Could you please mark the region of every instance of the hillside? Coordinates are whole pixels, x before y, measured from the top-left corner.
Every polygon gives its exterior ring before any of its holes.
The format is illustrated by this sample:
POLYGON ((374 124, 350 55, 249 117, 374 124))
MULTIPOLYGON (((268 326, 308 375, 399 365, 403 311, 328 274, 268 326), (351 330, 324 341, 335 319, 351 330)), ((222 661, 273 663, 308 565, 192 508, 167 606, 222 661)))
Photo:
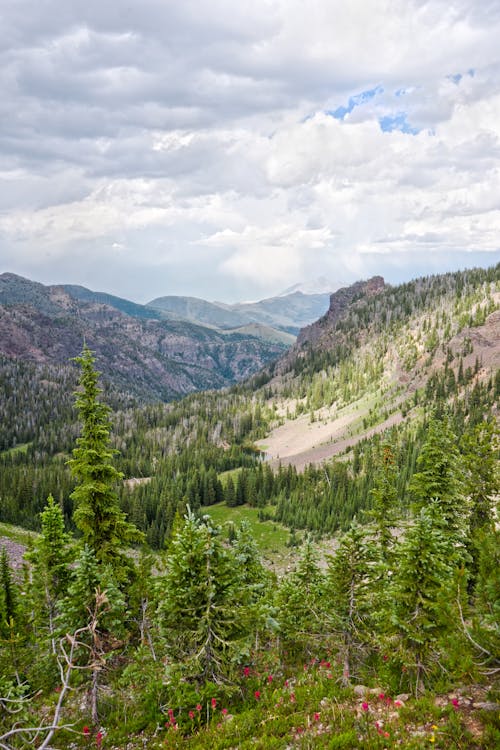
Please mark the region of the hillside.
POLYGON ((111 296, 88 292, 82 288, 69 287, 72 294, 63 286, 45 286, 11 274, 2 274, 0 278, 0 352, 4 357, 46 365, 66 365, 80 350, 84 339, 96 352, 104 374, 114 387, 144 400, 167 400, 197 390, 223 387, 247 377, 284 351, 286 344, 276 340, 264 340, 247 333, 222 334, 211 329, 185 322, 156 319, 148 309, 111 296))
MULTIPOLYGON (((110 416, 100 400, 91 351, 83 350, 76 414, 71 402, 75 375, 65 366, 43 362, 45 339, 31 350, 31 360, 4 356, 0 373, 0 532, 10 539, 0 557, 0 702, 16 712, 0 711, 0 742, 10 750, 43 739, 46 747, 173 748, 239 748, 385 750, 390 747, 487 750, 499 747, 498 545, 500 351, 500 271, 499 267, 424 278, 393 288, 377 278, 334 293, 326 316, 301 334, 295 347, 278 362, 229 389, 191 394, 176 402, 139 404, 108 385, 104 397, 114 408, 110 416), (21 575, 8 565, 26 542, 26 528, 35 530, 21 575), (141 531, 147 545, 130 553, 141 531)), ((48 328, 67 296, 36 288, 48 328)), ((83 320, 123 314, 92 306, 83 320)), ((23 288, 13 307, 16 316, 27 315, 23 288)))
MULTIPOLYGON (((227 492, 236 492, 239 501, 273 507, 277 519, 293 527, 330 531, 347 524, 352 513, 370 503, 367 493, 373 481, 373 464, 382 440, 390 438, 398 447, 402 499, 432 410, 450 414, 459 435, 486 415, 498 416, 499 377, 499 267, 423 278, 399 287, 386 286, 380 278, 335 292, 327 314, 300 334, 298 341, 277 363, 222 394, 195 394, 177 404, 142 406, 123 397, 123 390, 107 386, 106 397, 116 411, 114 431, 120 466, 127 477, 151 477, 150 483, 138 485, 132 493, 123 493, 122 502, 156 547, 168 536, 175 509, 189 498, 192 508, 224 500, 227 492), (313 510, 314 498, 324 494, 324 470, 305 471, 310 464, 327 465, 336 490, 325 498, 320 516, 313 510), (233 489, 220 485, 217 474, 236 469, 233 489), (361 467, 353 473, 348 458, 361 467)), ((28 445, 25 453, 16 454, 14 465, 3 473, 4 521, 36 525, 36 514, 55 477, 66 495, 71 485, 63 465, 54 457, 70 448, 76 429, 70 403, 74 379, 65 366, 39 362, 41 348, 52 345, 47 329, 31 327, 42 340, 29 350, 30 361, 9 357, 2 360, 2 411, 0 448, 7 452, 17 444, 28 445), (32 480, 26 479, 26 468, 38 456, 32 480), (15 498, 20 489, 26 498, 20 507, 15 498)), ((141 389, 150 382, 149 396, 159 387, 146 359, 134 361, 130 371, 121 352, 100 346, 102 339, 88 335, 88 343, 97 350, 98 366, 106 372, 116 368, 111 383, 129 383, 125 378, 142 377, 141 389), (126 369, 123 381, 118 378, 120 364, 126 369)), ((186 324, 146 322, 128 318, 128 326, 137 340, 148 328, 186 324)), ((93 307, 93 315, 109 317, 110 325, 118 313, 93 307)), ((37 287, 47 309, 55 298, 37 287)), ((181 379, 193 371, 176 362, 181 379)), ((201 336, 220 336, 203 328, 201 336)), ((25 308, 16 308, 16 316, 26 315, 25 308)), ((209 345, 202 339, 196 352, 209 345)), ((72 505, 65 499, 69 518, 72 505)), ((225 334, 227 344, 235 334, 225 334)))
POLYGON ((332 294, 329 311, 318 322, 302 330, 295 345, 276 364, 273 377, 266 386, 272 393, 283 422, 259 443, 273 462, 291 463, 301 469, 311 463, 322 462, 349 449, 363 439, 385 431, 418 413, 419 394, 430 392, 436 382, 447 381, 444 390, 457 396, 467 383, 485 383, 496 375, 500 367, 500 299, 497 268, 488 274, 474 272, 421 279, 398 288, 387 287, 379 277, 332 294))

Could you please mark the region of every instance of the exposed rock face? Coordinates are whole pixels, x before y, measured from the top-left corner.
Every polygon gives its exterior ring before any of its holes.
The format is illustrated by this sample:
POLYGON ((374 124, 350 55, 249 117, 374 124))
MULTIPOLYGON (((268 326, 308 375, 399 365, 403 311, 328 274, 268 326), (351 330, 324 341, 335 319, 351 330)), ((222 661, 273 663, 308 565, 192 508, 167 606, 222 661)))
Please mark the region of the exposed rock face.
POLYGON ((48 287, 11 274, 2 274, 0 278, 0 355, 42 364, 66 364, 81 351, 84 340, 96 353, 98 366, 106 377, 120 389, 148 399, 168 399, 202 389, 223 387, 250 376, 286 350, 286 344, 274 341, 263 341, 251 335, 240 333, 224 333, 190 323, 134 317, 104 303, 73 298, 62 286, 48 287))
POLYGON ((366 296, 371 296, 378 293, 385 288, 385 284, 384 279, 380 276, 375 276, 367 281, 363 281, 357 282, 348 287, 342 288, 331 295, 329 308, 325 315, 316 322, 302 329, 299 334, 296 345, 299 349, 307 343, 313 343, 319 340, 326 329, 333 328, 345 313, 351 304, 359 298, 366 296))
POLYGON ((323 346, 328 349, 333 342, 332 337, 335 326, 357 300, 380 293, 386 287, 384 279, 380 276, 375 276, 367 281, 357 282, 348 287, 341 288, 331 295, 329 310, 316 322, 307 326, 300 331, 295 345, 280 359, 275 368, 275 373, 281 374, 287 371, 297 359, 303 356, 305 350, 310 347, 317 348, 323 346))

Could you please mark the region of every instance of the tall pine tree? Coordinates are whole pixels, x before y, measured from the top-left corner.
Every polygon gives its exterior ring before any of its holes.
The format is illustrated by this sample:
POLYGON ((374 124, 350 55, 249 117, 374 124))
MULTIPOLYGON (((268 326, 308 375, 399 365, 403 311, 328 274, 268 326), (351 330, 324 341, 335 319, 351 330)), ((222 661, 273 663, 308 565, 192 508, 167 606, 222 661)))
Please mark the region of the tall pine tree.
POLYGON ((127 521, 125 514, 121 511, 115 486, 124 476, 113 466, 113 456, 118 452, 110 446, 110 430, 109 407, 99 400, 101 390, 98 385, 99 374, 94 367, 95 359, 89 348, 85 346, 81 355, 74 360, 81 366, 80 389, 76 394, 76 405, 82 425, 82 434, 77 440, 78 447, 73 450, 73 458, 68 462, 72 473, 79 483, 71 496, 76 507, 73 517, 75 524, 82 534, 83 543, 93 551, 98 562, 111 564, 119 580, 126 577, 131 564, 124 554, 125 548, 132 543, 142 541, 143 535, 135 526, 127 521))

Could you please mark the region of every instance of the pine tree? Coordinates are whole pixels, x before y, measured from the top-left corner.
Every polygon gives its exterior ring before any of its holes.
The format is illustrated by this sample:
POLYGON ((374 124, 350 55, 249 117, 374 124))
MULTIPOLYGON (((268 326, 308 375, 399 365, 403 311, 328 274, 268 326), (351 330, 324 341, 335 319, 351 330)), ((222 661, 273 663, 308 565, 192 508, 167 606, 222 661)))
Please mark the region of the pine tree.
POLYGON ((342 537, 338 548, 334 556, 330 558, 327 571, 326 596, 328 603, 328 620, 331 632, 335 635, 335 643, 339 645, 339 652, 343 666, 343 680, 345 684, 349 683, 355 662, 359 662, 373 638, 373 622, 374 612, 380 605, 375 602, 372 595, 374 551, 368 542, 366 532, 354 521, 349 530, 342 537))
POLYGON ((398 493, 397 488, 396 468, 393 451, 390 445, 385 444, 382 449, 382 459, 374 480, 374 486, 370 493, 373 498, 373 508, 370 514, 374 521, 378 541, 384 562, 389 563, 394 542, 392 530, 396 526, 398 493))
POLYGON ((310 540, 307 539, 296 569, 281 581, 277 594, 277 616, 281 638, 282 650, 296 657, 308 656, 317 651, 318 644, 325 640, 324 591, 324 577, 318 565, 317 554, 310 540))
POLYGON ((101 390, 98 386, 98 373, 94 367, 95 359, 86 345, 81 355, 74 360, 81 366, 80 389, 76 394, 76 404, 82 425, 82 435, 77 440, 78 447, 73 450, 73 458, 68 463, 72 473, 79 483, 71 496, 76 506, 73 518, 75 524, 82 534, 82 542, 94 552, 98 563, 111 563, 119 578, 126 578, 131 565, 124 554, 125 548, 132 543, 142 541, 143 536, 132 523, 127 522, 125 514, 120 510, 115 486, 124 477, 113 465, 112 460, 117 451, 110 447, 110 432, 109 407, 98 400, 101 390))
POLYGON ((414 526, 408 530, 405 540, 401 545, 392 596, 392 623, 402 661, 414 678, 415 693, 419 694, 423 688, 425 675, 433 666, 440 654, 439 639, 450 629, 449 597, 453 587, 453 566, 450 560, 450 541, 445 527, 436 507, 422 508, 414 526))
POLYGON ((417 461, 418 472, 413 475, 409 488, 415 499, 415 507, 417 511, 432 506, 438 511, 435 515, 436 522, 442 522, 452 546, 455 545, 455 558, 462 563, 466 557, 465 546, 469 532, 470 504, 465 495, 463 477, 463 461, 457 446, 457 441, 446 420, 432 419, 429 424, 426 438, 417 461))
POLYGON ((41 521, 41 533, 35 542, 32 550, 25 555, 26 559, 32 563, 31 598, 33 606, 33 618, 35 627, 47 627, 51 645, 51 651, 54 655, 56 650, 55 637, 55 622, 58 612, 58 606, 62 598, 67 592, 67 588, 71 576, 69 566, 71 560, 70 537, 64 530, 64 520, 61 508, 54 500, 53 496, 49 495, 46 506, 40 515, 41 521))
POLYGON ((187 674, 201 681, 223 681, 231 671, 231 662, 239 641, 246 633, 246 615, 247 593, 240 585, 234 558, 221 542, 218 529, 214 529, 205 515, 203 520, 197 519, 189 509, 183 523, 176 521, 166 561, 167 572, 158 585, 160 604, 158 610, 159 623, 166 640, 170 658, 182 664, 187 674))

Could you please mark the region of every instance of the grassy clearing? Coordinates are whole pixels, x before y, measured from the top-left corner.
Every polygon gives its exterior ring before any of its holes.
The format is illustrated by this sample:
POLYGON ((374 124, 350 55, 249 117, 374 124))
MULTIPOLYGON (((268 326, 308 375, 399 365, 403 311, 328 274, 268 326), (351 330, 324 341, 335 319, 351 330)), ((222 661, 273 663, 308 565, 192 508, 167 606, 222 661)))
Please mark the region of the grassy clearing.
MULTIPOLYGON (((258 515, 260 510, 246 505, 230 508, 223 503, 214 505, 203 508, 203 512, 209 515, 214 523, 224 526, 231 522, 237 525, 243 520, 247 522, 260 552, 266 559, 275 560, 287 558, 290 553, 286 545, 290 535, 289 529, 273 521, 260 521, 258 515)), ((267 513, 272 513, 275 509, 270 506, 265 509, 267 513)))
POLYGON ((241 467, 236 467, 238 468, 228 470, 219 474, 218 477, 222 484, 224 488, 227 486, 228 479, 231 478, 234 484, 236 484, 238 476, 242 469, 241 467))
POLYGON ((29 443, 20 444, 15 446, 0 453, 4 456, 8 456, 8 455, 12 456, 18 454, 26 454, 28 449, 32 443, 28 442, 29 443))

